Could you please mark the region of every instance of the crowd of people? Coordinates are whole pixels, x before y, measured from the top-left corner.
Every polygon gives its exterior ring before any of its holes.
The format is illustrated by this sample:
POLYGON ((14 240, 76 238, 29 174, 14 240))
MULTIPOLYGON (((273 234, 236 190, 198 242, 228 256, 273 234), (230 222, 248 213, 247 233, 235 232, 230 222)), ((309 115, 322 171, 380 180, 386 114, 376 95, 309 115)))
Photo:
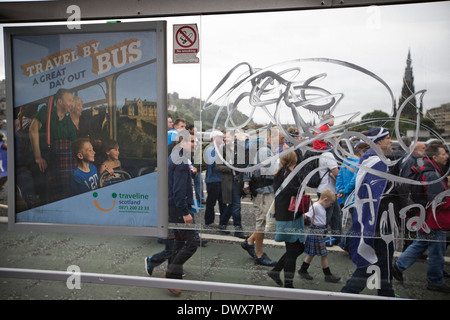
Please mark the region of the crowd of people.
MULTIPOLYGON (((444 270, 444 257, 447 245, 445 227, 441 226, 450 214, 450 202, 446 196, 449 155, 446 146, 440 140, 427 144, 416 142, 410 153, 393 150, 390 132, 382 127, 374 127, 358 136, 364 137, 346 147, 346 153, 339 152, 335 140, 330 133, 302 148, 296 148, 293 139, 299 143, 303 141, 298 129, 293 127, 283 130, 275 126, 253 139, 229 130, 212 132, 210 144, 202 151, 204 166, 196 167, 191 157, 194 151, 201 143, 193 128, 182 119, 168 119, 169 160, 169 222, 180 224, 204 224, 206 228, 228 233, 228 221, 233 218, 234 236, 243 239, 241 246, 257 264, 270 267, 267 275, 281 286, 292 288, 297 259, 302 253, 306 255, 298 273, 302 279, 313 280, 307 269, 315 255, 320 256, 325 282, 341 282, 341 276, 331 273, 327 246, 338 245, 349 253, 356 268, 341 290, 347 293, 361 293, 376 268, 380 281, 377 294, 394 297, 392 278, 403 281, 403 273, 428 250, 428 289, 450 293, 443 280, 448 275, 444 270), (410 234, 416 234, 416 239, 407 243, 398 259, 394 262, 394 237, 401 220, 405 218, 410 234), (253 233, 245 234, 241 223, 241 197, 251 197, 255 216, 253 233), (285 251, 278 260, 271 259, 264 251, 264 236, 270 229, 275 231, 275 241, 285 243, 285 251), (317 192, 317 201, 311 201, 310 195, 298 192, 305 189, 307 177, 312 177, 311 167, 299 164, 318 158, 315 167, 321 181, 313 190, 317 192), (418 168, 423 174, 420 181, 432 182, 418 194, 412 194, 404 178, 412 179, 414 172, 412 168, 418 168), (414 204, 420 196, 423 211, 434 210, 435 221, 419 219, 420 207, 414 204), (195 198, 204 210, 204 221, 196 221, 193 206, 195 198), (351 215, 351 226, 344 235, 343 211, 351 215), (214 222, 216 206, 219 211, 219 223, 214 222), (202 198, 204 181, 206 185, 206 199, 202 198), (185 128, 190 128, 189 134, 181 134, 185 128), (202 170, 206 173, 203 181, 202 170), (283 270, 284 281, 280 278, 283 270)), ((146 258, 146 272, 151 275, 154 267, 168 259, 168 265, 163 277, 181 279, 183 274, 183 265, 196 251, 201 241, 195 228, 176 228, 170 229, 162 260, 157 258, 162 252, 146 258)), ((329 131, 334 119, 330 116, 319 132, 329 131)), ((170 289, 173 294, 181 294, 180 290, 170 289)))
MULTIPOLYGON (((209 230, 234 236, 242 240, 241 247, 253 260, 255 264, 269 267, 268 276, 281 286, 292 288, 298 258, 305 252, 305 257, 300 268, 297 272, 302 279, 313 280, 307 269, 315 256, 320 256, 325 282, 339 282, 341 277, 330 272, 327 246, 338 245, 348 253, 357 268, 342 288, 342 292, 359 293, 365 288, 374 266, 379 270, 380 284, 378 291, 379 295, 394 296, 392 277, 403 283, 403 273, 426 253, 428 257, 428 289, 450 293, 443 279, 448 276, 444 269, 444 258, 448 243, 446 231, 450 228, 450 202, 448 192, 449 155, 447 146, 439 140, 426 144, 419 141, 413 144, 405 138, 402 143, 413 148, 409 153, 399 149, 393 150, 390 132, 383 127, 374 127, 362 133, 349 145, 340 144, 331 131, 334 124, 333 115, 327 115, 316 133, 321 133, 321 139, 316 138, 309 144, 303 143, 303 138, 297 127, 284 128, 274 127, 258 131, 251 135, 231 130, 222 131, 216 130, 210 134, 210 142, 204 149, 196 128, 182 119, 168 119, 168 150, 169 222, 178 225, 203 225, 209 230), (250 197, 253 205, 254 223, 251 234, 247 234, 242 226, 241 201, 242 197, 250 197), (276 260, 270 258, 264 250, 264 239, 268 232, 275 234, 275 241, 285 243, 285 252, 276 260), (393 260, 395 229, 403 222, 407 227, 408 236, 415 238, 406 242, 397 261, 393 260), (316 193, 317 201, 313 202, 305 191, 314 171, 319 182, 308 190, 316 193), (347 228, 342 219, 351 216, 351 227, 347 228), (204 222, 195 214, 204 209, 204 222), (408 179, 424 184, 409 184, 408 179), (220 217, 216 223, 216 207, 220 217), (201 161, 192 157, 200 154, 201 161), (233 227, 228 226, 232 219, 233 227)), ((83 102, 69 91, 62 89, 30 119, 20 114, 15 124, 18 144, 17 171, 18 186, 23 186, 22 194, 35 194, 41 204, 99 188, 99 176, 104 176, 106 185, 122 181, 122 176, 116 173, 121 167, 118 142, 112 140, 103 142, 103 161, 99 162, 87 127, 80 121, 83 102), (32 190, 26 190, 30 185, 26 177, 32 177, 32 190)), ((151 275, 154 268, 167 260, 168 264, 164 277, 182 279, 183 264, 195 254, 198 246, 207 244, 195 228, 176 228, 169 229, 169 237, 160 241, 166 244, 164 251, 145 258, 147 274, 151 275)), ((180 290, 170 289, 174 294, 181 294, 180 290)), ((6 142, 1 147, 6 149, 6 142)))
MULTIPOLYGON (((254 136, 231 130, 211 132, 209 145, 204 148, 195 127, 184 120, 168 118, 168 150, 169 222, 175 225, 203 225, 214 232, 230 234, 242 240, 241 247, 257 265, 271 267, 267 274, 277 285, 292 288, 298 258, 305 252, 305 257, 297 272, 302 279, 313 280, 307 269, 315 256, 320 256, 325 282, 341 282, 341 276, 331 273, 327 246, 338 245, 348 253, 355 265, 355 271, 342 288, 342 292, 360 293, 365 287, 375 265, 381 279, 378 294, 386 296, 394 296, 392 277, 403 283, 403 275, 424 253, 428 255, 427 289, 450 293, 443 279, 448 276, 444 269, 444 258, 448 243, 446 231, 450 228, 450 202, 448 194, 449 149, 440 141, 428 143, 416 142, 409 153, 399 149, 393 150, 390 132, 383 127, 374 127, 363 133, 349 145, 340 145, 331 133, 306 145, 297 127, 284 128, 274 127, 256 132, 254 136), (285 252, 277 259, 270 258, 264 250, 264 239, 268 232, 275 234, 275 241, 285 243, 285 252), (250 197, 253 205, 254 225, 250 234, 242 227, 241 202, 242 197, 250 197), (403 222, 412 241, 406 241, 398 260, 393 259, 395 229, 403 222), (305 191, 314 171, 318 181, 309 191, 316 192, 317 201, 313 202, 305 191), (413 188, 408 184, 408 178, 426 185, 413 188), (204 209, 203 222, 196 214, 204 209), (351 228, 346 227, 347 217, 351 217, 351 228), (216 207, 220 217, 216 223, 216 207), (200 154, 201 161, 192 157, 200 154)), ((99 188, 99 176, 104 176, 106 184, 122 181, 122 176, 115 172, 122 167, 119 158, 119 144, 115 141, 103 141, 103 161, 98 162, 88 128, 80 121, 83 102, 69 91, 61 88, 47 106, 43 106, 32 118, 27 118, 25 112, 16 120, 16 132, 18 144, 17 179, 19 187, 23 185, 22 193, 34 195, 40 204, 60 199, 99 188), (31 189, 28 182, 30 177, 33 181, 31 189)), ((164 277, 182 279, 184 263, 194 255, 198 246, 207 244, 195 227, 169 228, 168 239, 160 239, 165 245, 165 250, 145 258, 147 274, 151 275, 154 268, 167 260, 168 264, 164 277)), ((327 133, 334 124, 333 115, 327 115, 317 133, 327 133)), ((181 290, 171 289, 173 294, 180 294, 181 290)), ((412 145, 406 138, 403 144, 412 145)))

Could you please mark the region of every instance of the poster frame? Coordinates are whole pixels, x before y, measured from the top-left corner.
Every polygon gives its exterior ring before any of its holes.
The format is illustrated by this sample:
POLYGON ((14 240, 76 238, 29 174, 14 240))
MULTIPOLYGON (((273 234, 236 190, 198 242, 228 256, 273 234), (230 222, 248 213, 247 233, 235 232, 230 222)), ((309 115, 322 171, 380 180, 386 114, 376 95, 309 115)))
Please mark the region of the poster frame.
MULTIPOLYGON (((103 23, 83 24, 80 29, 71 29, 65 25, 55 25, 12 27, 4 27, 6 89, 7 119, 8 150, 15 150, 14 107, 14 72, 13 67, 14 57, 12 40, 14 36, 23 35, 35 36, 54 34, 95 33, 113 33, 147 31, 154 31, 156 36, 156 75, 157 119, 157 199, 168 199, 167 172, 167 76, 167 22, 161 21, 119 23, 103 23)), ((24 222, 16 222, 16 198, 16 182, 15 151, 10 151, 7 156, 9 165, 8 188, 8 203, 8 231, 60 232, 125 235, 167 237, 168 223, 168 201, 157 201, 157 226, 133 226, 48 223, 24 222)))

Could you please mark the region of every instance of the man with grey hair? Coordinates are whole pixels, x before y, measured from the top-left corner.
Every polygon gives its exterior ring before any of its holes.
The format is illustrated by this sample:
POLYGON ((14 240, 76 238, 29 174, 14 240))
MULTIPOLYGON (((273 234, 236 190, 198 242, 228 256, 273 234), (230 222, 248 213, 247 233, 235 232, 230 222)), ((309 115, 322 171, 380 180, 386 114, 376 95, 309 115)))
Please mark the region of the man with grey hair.
POLYGON ((421 167, 424 163, 423 157, 424 157, 426 145, 422 142, 417 142, 411 154, 408 158, 404 158, 400 160, 401 162, 400 167, 400 171, 399 175, 402 177, 406 178, 411 175, 411 168, 417 166, 421 167))

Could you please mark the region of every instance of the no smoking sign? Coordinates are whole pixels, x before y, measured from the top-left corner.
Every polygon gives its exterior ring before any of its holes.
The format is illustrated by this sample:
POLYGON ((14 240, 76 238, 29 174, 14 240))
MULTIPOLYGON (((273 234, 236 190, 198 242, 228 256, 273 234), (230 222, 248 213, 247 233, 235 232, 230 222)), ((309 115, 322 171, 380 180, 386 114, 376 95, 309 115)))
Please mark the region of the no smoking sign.
POLYGON ((199 61, 197 54, 199 51, 199 39, 197 25, 195 24, 181 24, 177 25, 174 25, 173 36, 173 55, 174 59, 173 60, 174 63, 198 63, 199 61))

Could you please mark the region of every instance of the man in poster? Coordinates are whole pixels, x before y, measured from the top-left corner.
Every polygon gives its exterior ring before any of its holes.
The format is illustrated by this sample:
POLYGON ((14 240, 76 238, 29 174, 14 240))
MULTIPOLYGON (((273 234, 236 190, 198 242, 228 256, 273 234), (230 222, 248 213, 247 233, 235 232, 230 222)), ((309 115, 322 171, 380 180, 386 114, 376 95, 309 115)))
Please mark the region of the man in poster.
POLYGON ((35 174, 39 177, 39 185, 36 189, 40 192, 41 201, 45 200, 56 201, 71 195, 70 188, 70 177, 74 169, 74 161, 71 155, 70 146, 71 142, 76 139, 76 129, 68 114, 72 107, 73 103, 73 96, 71 92, 65 89, 60 89, 49 101, 48 106, 43 106, 32 121, 29 132, 31 144, 36 165, 37 165, 40 171, 35 170, 35 174), (53 107, 53 101, 55 101, 55 105, 53 107))

